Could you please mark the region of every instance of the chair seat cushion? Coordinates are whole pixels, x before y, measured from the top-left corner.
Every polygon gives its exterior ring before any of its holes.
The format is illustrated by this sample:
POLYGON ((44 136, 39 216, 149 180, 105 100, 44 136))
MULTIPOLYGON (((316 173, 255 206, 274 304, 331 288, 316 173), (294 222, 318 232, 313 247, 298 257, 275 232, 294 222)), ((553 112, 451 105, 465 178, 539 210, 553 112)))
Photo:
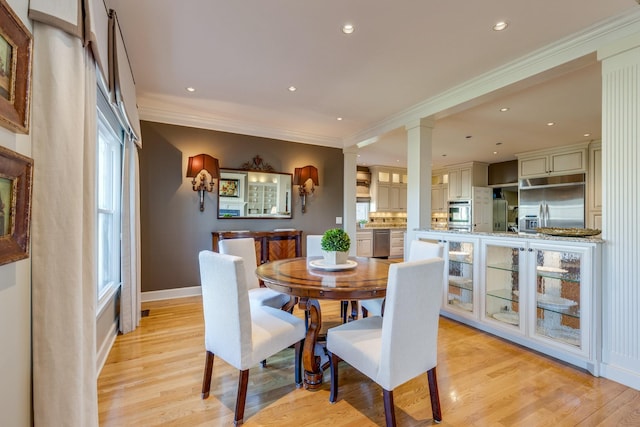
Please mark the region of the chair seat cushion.
POLYGON ((303 320, 285 311, 265 306, 259 306, 251 305, 252 335, 253 350, 251 354, 251 360, 244 360, 239 369, 248 369, 263 360, 284 348, 288 347, 304 338, 306 331, 305 324, 303 320))
POLYGON ((341 325, 328 330, 327 339, 327 349, 332 353, 338 356, 346 362, 355 367, 361 372, 371 378, 376 379, 380 363, 381 351, 382 318, 378 316, 373 316, 347 323, 341 325))
POLYGON ((383 298, 379 298, 375 299, 369 299, 360 301, 361 306, 367 310, 369 316, 382 316, 382 308, 384 300, 383 298))
POLYGON ((281 293, 268 288, 261 287, 257 288, 250 289, 248 293, 249 299, 251 305, 258 305, 267 306, 279 309, 284 305, 289 302, 290 296, 286 294, 281 293))

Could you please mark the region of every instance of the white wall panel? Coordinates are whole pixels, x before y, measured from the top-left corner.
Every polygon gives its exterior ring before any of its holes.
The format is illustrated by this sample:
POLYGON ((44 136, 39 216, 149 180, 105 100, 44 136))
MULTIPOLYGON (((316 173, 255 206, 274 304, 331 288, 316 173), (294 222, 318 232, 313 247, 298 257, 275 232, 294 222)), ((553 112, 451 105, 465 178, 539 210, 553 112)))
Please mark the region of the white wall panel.
POLYGON ((603 226, 603 237, 606 242, 603 260, 603 375, 638 389, 640 388, 640 197, 640 47, 630 48, 608 50, 602 64, 603 79, 602 116, 603 226))

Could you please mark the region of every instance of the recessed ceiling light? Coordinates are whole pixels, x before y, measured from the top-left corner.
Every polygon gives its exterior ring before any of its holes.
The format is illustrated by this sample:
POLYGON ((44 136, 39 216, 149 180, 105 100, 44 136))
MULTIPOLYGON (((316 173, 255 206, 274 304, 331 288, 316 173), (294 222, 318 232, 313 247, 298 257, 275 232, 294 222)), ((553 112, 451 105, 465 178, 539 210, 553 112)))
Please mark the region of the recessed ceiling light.
POLYGON ((337 117, 338 122, 339 121, 342 121, 344 119, 341 117, 337 117))
POLYGON ((502 112, 505 112, 509 110, 509 108, 507 107, 502 107, 504 108, 500 108, 501 113, 502 112))
POLYGON ((466 139, 470 139, 473 137, 470 135, 465 136, 466 139))
POLYGON ((590 133, 586 133, 582 136, 587 137, 591 136, 591 134, 590 133))
POLYGON ((548 121, 547 126, 554 126, 555 124, 555 122, 549 122, 548 121))
POLYGON ((503 144, 504 143, 500 142, 498 142, 494 145, 499 146, 503 144))
POLYGON ((342 32, 345 34, 351 34, 353 33, 355 29, 353 25, 349 23, 345 24, 344 24, 342 28, 342 32))
POLYGON ((294 92, 298 89, 294 86, 291 86, 287 89, 291 92, 294 92))
POLYGON ((496 155, 499 153, 497 151, 493 151, 493 154, 496 155))
POLYGON ((193 87, 188 87, 185 89, 189 92, 195 92, 195 88, 193 87))
POLYGON ((505 21, 500 21, 496 23, 495 23, 493 27, 493 30, 497 31, 501 31, 505 30, 508 26, 508 23, 505 21))
POLYGON ((446 157, 448 155, 446 154, 442 154, 442 157, 446 157))

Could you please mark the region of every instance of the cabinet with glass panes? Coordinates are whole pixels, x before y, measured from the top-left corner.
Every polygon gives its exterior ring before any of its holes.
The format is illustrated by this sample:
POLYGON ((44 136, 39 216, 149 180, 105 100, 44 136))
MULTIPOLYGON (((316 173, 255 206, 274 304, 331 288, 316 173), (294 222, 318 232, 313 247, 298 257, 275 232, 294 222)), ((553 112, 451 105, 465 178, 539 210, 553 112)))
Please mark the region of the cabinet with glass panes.
POLYGON ((255 215, 258 216, 268 214, 272 214, 274 209, 277 205, 277 184, 271 183, 250 183, 249 187, 247 209, 247 216, 255 215))
POLYGON ((520 301, 520 266, 522 255, 526 253, 523 246, 519 241, 483 241, 482 250, 485 256, 484 285, 484 317, 506 327, 514 329, 524 333, 523 322, 521 321, 522 313, 520 301))
MULTIPOLYGON (((558 343, 581 349, 589 341, 583 338, 589 330, 588 323, 582 321, 583 314, 581 306, 590 307, 590 294, 586 290, 590 280, 589 274, 583 275, 582 272, 590 257, 589 253, 578 248, 562 247, 551 247, 547 245, 531 244, 529 258, 534 281, 535 293, 531 293, 535 302, 535 323, 531 324, 530 333, 537 338, 548 339, 558 343)), ((589 316, 588 311, 585 316, 589 316)))
POLYGON ((601 239, 566 238, 530 235, 507 236, 493 233, 464 233, 417 231, 415 237, 421 240, 435 241, 445 245, 444 299, 441 314, 583 368, 598 376, 599 364, 596 350, 599 346, 601 269, 602 243, 601 239))
POLYGON ((440 234, 430 233, 426 234, 418 233, 416 238, 426 241, 443 245, 443 257, 445 261, 445 269, 443 281, 444 293, 443 309, 458 316, 477 318, 478 313, 476 292, 477 286, 476 282, 477 272, 476 260, 478 242, 478 238, 462 238, 458 235, 446 233, 440 234))

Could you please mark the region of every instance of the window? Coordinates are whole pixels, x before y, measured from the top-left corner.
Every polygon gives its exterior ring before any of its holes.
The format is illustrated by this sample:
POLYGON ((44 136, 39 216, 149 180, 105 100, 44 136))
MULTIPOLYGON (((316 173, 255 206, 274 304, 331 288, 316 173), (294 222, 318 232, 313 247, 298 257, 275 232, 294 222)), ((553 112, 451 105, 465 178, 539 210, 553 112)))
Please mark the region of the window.
POLYGON ((115 290, 121 282, 121 210, 122 188, 122 163, 124 132, 107 103, 98 90, 98 120, 97 185, 98 252, 97 275, 98 275, 97 292, 99 303, 111 290, 115 290))

